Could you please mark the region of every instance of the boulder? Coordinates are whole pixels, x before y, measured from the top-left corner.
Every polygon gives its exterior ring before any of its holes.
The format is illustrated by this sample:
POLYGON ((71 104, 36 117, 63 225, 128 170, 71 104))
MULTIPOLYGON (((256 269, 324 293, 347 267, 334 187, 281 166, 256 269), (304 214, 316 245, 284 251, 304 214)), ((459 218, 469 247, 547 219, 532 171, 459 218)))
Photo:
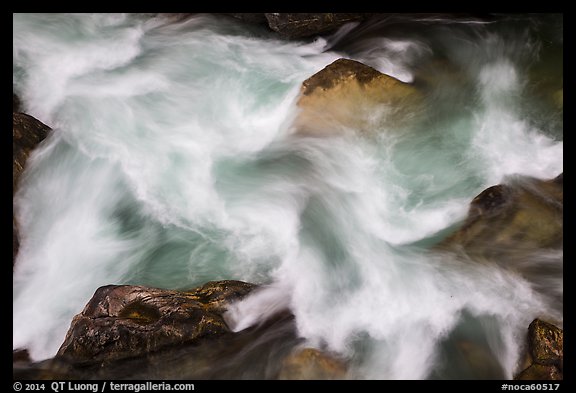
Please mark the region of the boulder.
POLYGON ((545 180, 522 176, 513 177, 506 183, 487 188, 472 200, 467 217, 458 230, 438 244, 436 248, 463 251, 470 255, 489 257, 532 251, 549 248, 561 249, 563 244, 563 174, 553 179, 545 180))
POLYGON ((336 357, 315 348, 301 348, 291 352, 284 360, 278 378, 280 380, 323 380, 346 379, 347 373, 347 367, 345 363, 336 357))
POLYGON ((277 32, 282 36, 289 39, 295 39, 309 37, 331 32, 346 23, 363 20, 371 14, 357 13, 266 13, 265 16, 271 29, 277 32))
POLYGON ((543 321, 539 319, 535 319, 529 326, 528 331, 528 338, 529 350, 534 363, 545 365, 554 365, 560 368, 563 357, 563 330, 550 323, 543 321))
POLYGON ((51 128, 33 117, 24 113, 13 112, 13 193, 15 192, 20 176, 24 169, 26 162, 32 151, 40 142, 46 138, 51 130, 51 128))
POLYGON ((82 312, 74 317, 63 343, 57 353, 57 357, 66 358, 74 362, 100 362, 138 356, 179 344, 192 343, 230 333, 222 315, 228 303, 240 299, 249 293, 256 285, 238 281, 227 280, 209 282, 201 287, 187 291, 179 291, 128 285, 109 285, 98 288, 82 312))
MULTIPOLYGON (((17 96, 13 94, 13 187, 13 196, 16 191, 20 177, 25 168, 27 159, 36 146, 46 138, 51 130, 51 128, 33 117, 24 113, 15 112, 20 110, 20 101, 17 96)), ((19 246, 18 223, 13 215, 13 267, 19 246)))
POLYGON ((528 353, 529 365, 514 378, 520 380, 559 380, 563 379, 563 330, 552 324, 536 318, 528 327, 528 353))
POLYGON ((413 119, 420 111, 419 104, 423 98, 421 93, 415 86, 400 81, 360 62, 348 59, 341 58, 327 66, 303 82, 297 103, 298 113, 294 121, 295 133, 310 135, 332 135, 344 132, 356 132, 363 133, 389 125, 396 127, 400 126, 407 120, 413 119))

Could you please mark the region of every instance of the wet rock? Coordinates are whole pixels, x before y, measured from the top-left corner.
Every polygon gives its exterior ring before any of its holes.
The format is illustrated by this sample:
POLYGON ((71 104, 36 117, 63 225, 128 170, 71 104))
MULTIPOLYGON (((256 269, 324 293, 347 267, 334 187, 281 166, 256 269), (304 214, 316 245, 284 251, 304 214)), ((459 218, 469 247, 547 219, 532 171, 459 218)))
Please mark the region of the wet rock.
POLYGON ((13 217, 13 267, 15 263, 15 259, 19 249, 19 232, 17 222, 14 216, 13 217))
POLYGON ((13 112, 20 112, 20 107, 21 105, 19 97, 15 94, 13 92, 13 112))
POLYGON ((40 142, 46 138, 51 130, 51 128, 33 117, 24 113, 19 113, 13 112, 13 193, 15 192, 20 176, 24 169, 28 158, 33 150, 40 142))
POLYGON ((297 103, 299 112, 294 122, 294 128, 296 133, 311 135, 330 135, 346 132, 356 132, 365 133, 369 130, 377 129, 387 124, 392 124, 396 127, 400 126, 404 121, 415 118, 420 109, 418 105, 422 99, 422 93, 412 85, 402 82, 360 62, 343 58, 335 61, 306 80, 302 83, 301 92, 297 103))
POLYGON ((536 318, 528 327, 528 353, 527 355, 529 366, 520 372, 514 379, 525 380, 559 380, 563 379, 564 354, 564 334, 563 330, 552 324, 536 318))
POLYGON ((15 349, 17 350, 13 350, 13 361, 14 363, 18 362, 25 363, 30 363, 31 361, 28 351, 25 349, 15 349))
POLYGON ((277 32, 283 37, 292 39, 308 37, 330 32, 347 23, 365 19, 370 14, 358 13, 266 13, 265 16, 271 29, 277 32))
POLYGON ((302 348, 294 351, 284 359, 278 378, 280 380, 323 380, 346 379, 347 373, 347 367, 345 363, 339 359, 327 353, 314 348, 302 348))
POLYGON ((265 13, 227 13, 227 15, 229 15, 235 18, 248 23, 257 24, 263 24, 267 25, 268 23, 265 13))
POLYGON ((545 180, 529 177, 512 177, 507 183, 489 187, 472 200, 466 220, 458 230, 438 245, 438 249, 464 250, 467 254, 490 257, 548 248, 561 249, 563 244, 563 189, 562 174, 551 180, 545 180))
POLYGON ((528 327, 528 361, 529 365, 514 378, 521 380, 559 380, 563 379, 563 330, 552 324, 536 318, 528 327))
POLYGON ((537 364, 533 364, 524 370, 517 376, 513 379, 518 380, 562 380, 563 376, 556 367, 552 366, 548 366, 537 364))
POLYGON ((528 330, 529 338, 529 349, 534 363, 545 365, 554 365, 560 367, 563 356, 563 330, 550 323, 543 321, 539 319, 535 319, 529 326, 528 330))
POLYGON ((98 288, 82 312, 74 317, 65 339, 56 356, 79 362, 99 362, 143 355, 163 348, 180 344, 197 342, 203 339, 216 337, 231 332, 221 315, 229 302, 241 299, 253 289, 255 285, 243 282, 227 280, 210 282, 201 287, 188 291, 178 291, 127 285, 110 285, 98 288))
POLYGON ((563 173, 562 173, 556 177, 553 181, 558 184, 562 185, 563 183, 563 173))
MULTIPOLYGON (((20 110, 20 101, 14 93, 13 98, 13 191, 13 196, 16 192, 20 177, 24 170, 27 160, 31 153, 48 135, 51 130, 51 128, 33 117, 24 113, 17 113, 16 111, 20 110)), ((13 215, 13 267, 19 247, 19 234, 17 221, 13 215)))

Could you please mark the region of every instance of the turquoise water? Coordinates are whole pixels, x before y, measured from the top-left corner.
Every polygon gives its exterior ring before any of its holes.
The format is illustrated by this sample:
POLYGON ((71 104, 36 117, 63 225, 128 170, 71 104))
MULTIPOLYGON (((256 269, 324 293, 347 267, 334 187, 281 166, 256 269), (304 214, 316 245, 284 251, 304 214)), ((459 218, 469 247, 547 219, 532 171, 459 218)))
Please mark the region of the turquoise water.
MULTIPOLYGON (((517 174, 549 179, 563 172, 562 73, 562 16, 553 15, 511 16, 498 23, 401 16, 361 26, 352 25, 326 38, 288 42, 262 27, 246 25, 225 16, 198 14, 185 18, 159 14, 13 14, 13 84, 26 112, 55 129, 31 158, 13 203, 22 235, 13 281, 13 348, 27 348, 35 361, 55 356, 74 315, 80 312, 99 285, 136 284, 175 289, 191 288, 213 279, 237 279, 265 285, 265 290, 237 305, 228 315, 231 326, 237 331, 256 323, 274 310, 288 308, 295 314, 298 333, 310 346, 329 349, 351 360, 353 379, 510 378, 517 371, 526 328, 535 317, 544 315, 562 322, 562 307, 542 286, 562 296, 561 270, 537 285, 514 271, 490 265, 467 263, 433 253, 428 249, 465 218, 470 201, 484 189, 517 174), (390 123, 376 127, 369 138, 353 132, 325 137, 300 136, 292 126, 300 85, 306 79, 340 57, 355 59, 404 81, 416 84, 424 93, 424 115, 401 127, 390 123), (462 338, 476 344, 497 365, 484 372, 464 365, 446 344, 462 338)), ((562 266, 562 253, 544 253, 552 265, 562 266)))

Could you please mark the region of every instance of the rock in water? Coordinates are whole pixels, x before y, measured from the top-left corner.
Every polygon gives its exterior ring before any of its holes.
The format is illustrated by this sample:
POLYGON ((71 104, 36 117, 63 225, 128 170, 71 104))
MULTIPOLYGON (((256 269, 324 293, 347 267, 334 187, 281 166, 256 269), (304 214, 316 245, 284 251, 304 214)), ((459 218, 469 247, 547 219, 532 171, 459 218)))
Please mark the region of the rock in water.
POLYGON ((188 291, 178 291, 127 285, 110 285, 98 288, 82 312, 74 317, 66 337, 57 354, 58 357, 64 357, 76 362, 98 362, 138 356, 177 344, 190 343, 206 338, 214 337, 231 332, 221 316, 228 303, 242 298, 253 289, 256 285, 238 281, 227 280, 210 282, 199 288, 188 291))
POLYGON ((550 323, 543 321, 539 319, 535 319, 529 326, 528 330, 529 340, 529 349, 532 357, 535 363, 545 365, 554 365, 560 367, 563 357, 563 330, 550 323))
MULTIPOLYGON (((41 141, 45 139, 51 130, 51 128, 33 117, 24 113, 15 112, 20 109, 20 101, 17 96, 13 94, 13 187, 13 196, 16 191, 20 177, 24 170, 27 160, 31 153, 41 141)), ((13 265, 14 267, 15 258, 19 248, 19 233, 17 221, 13 215, 13 265)))
POLYGON ((302 348, 294 351, 284 359, 278 380, 323 380, 346 379, 347 372, 347 368, 344 362, 324 352, 314 348, 302 348))
POLYGON ((19 97, 15 94, 13 92, 13 112, 20 112, 20 108, 21 104, 19 97))
POLYGON ((277 32, 282 36, 290 39, 303 38, 330 32, 347 23, 364 19, 368 14, 356 13, 266 13, 265 16, 271 29, 277 32))
POLYGON ((297 103, 299 111, 294 123, 295 132, 308 135, 332 135, 347 132, 358 132, 362 133, 388 126, 399 127, 406 121, 415 117, 420 110, 421 92, 412 85, 398 80, 360 62, 343 58, 337 60, 303 82, 300 95, 297 103))
POLYGON ((470 205, 468 216, 460 229, 439 244, 437 248, 463 251, 470 255, 489 258, 545 249, 561 249, 563 244, 563 177, 561 175, 551 180, 543 180, 530 177, 515 177, 505 184, 501 184, 490 187, 474 198, 470 205))
POLYGON ((235 18, 248 23, 257 24, 263 24, 267 25, 267 19, 265 13, 227 13, 227 15, 229 15, 235 18))
POLYGON ((24 169, 28 158, 35 147, 43 140, 47 137, 51 128, 33 117, 24 113, 19 113, 13 112, 13 193, 15 192, 20 176, 24 169))
POLYGON ((535 319, 529 326, 528 331, 528 344, 529 356, 532 362, 529 366, 517 375, 515 379, 522 380, 559 380, 563 379, 563 330, 550 323, 543 321, 539 319, 535 319))
POLYGON ((561 374, 556 367, 552 366, 546 366, 537 364, 533 364, 523 371, 513 379, 518 380, 563 380, 562 372, 561 374))

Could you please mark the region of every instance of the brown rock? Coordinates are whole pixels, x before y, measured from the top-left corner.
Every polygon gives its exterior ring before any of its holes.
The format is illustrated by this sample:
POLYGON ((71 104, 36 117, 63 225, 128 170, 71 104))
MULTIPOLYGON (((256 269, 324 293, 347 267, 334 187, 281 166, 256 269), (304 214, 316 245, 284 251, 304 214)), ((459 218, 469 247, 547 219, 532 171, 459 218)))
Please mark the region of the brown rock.
POLYGON ((529 326, 528 330, 529 338, 529 350, 534 362, 541 365, 553 365, 560 366, 560 363, 563 358, 563 330, 554 325, 536 318, 529 326))
POLYGON ((229 15, 235 18, 248 23, 257 24, 267 24, 267 19, 265 13, 227 13, 227 15, 229 15))
POLYGON ((28 351, 25 349, 15 349, 17 350, 13 350, 13 362, 15 362, 30 363, 31 361, 28 351))
POLYGON ((548 366, 537 364, 533 364, 524 370, 513 379, 518 380, 562 380, 563 376, 561 372, 554 366, 548 366))
POLYGON ((256 286, 252 284, 232 280, 224 281, 210 282, 201 287, 188 291, 176 291, 128 285, 110 285, 99 288, 81 313, 74 317, 65 339, 56 356, 69 358, 74 361, 99 362, 142 355, 172 345, 197 342, 202 339, 219 336, 230 332, 221 315, 228 302, 242 298, 256 286))
POLYGON ((284 359, 278 380, 323 380, 346 379, 347 367, 345 363, 339 359, 327 353, 314 348, 303 348, 293 352, 284 359))
POLYGON ((330 135, 345 132, 356 132, 365 133, 369 131, 389 124, 395 127, 401 126, 406 120, 414 118, 420 110, 419 104, 422 99, 422 94, 412 85, 402 82, 360 62, 348 59, 338 59, 303 82, 300 96, 297 103, 299 111, 294 122, 294 128, 297 133, 312 135, 330 135))
POLYGON ((468 216, 461 227, 436 247, 440 249, 462 249, 468 254, 480 255, 488 257, 505 254, 511 252, 515 253, 546 248, 561 248, 563 243, 563 190, 562 175, 550 180, 544 180, 528 177, 517 177, 506 184, 502 184, 490 187, 474 198, 470 205, 468 216))
POLYGON ((51 128, 28 114, 13 112, 13 192, 14 194, 20 176, 25 167, 26 162, 32 150, 43 140, 47 137, 51 128))

